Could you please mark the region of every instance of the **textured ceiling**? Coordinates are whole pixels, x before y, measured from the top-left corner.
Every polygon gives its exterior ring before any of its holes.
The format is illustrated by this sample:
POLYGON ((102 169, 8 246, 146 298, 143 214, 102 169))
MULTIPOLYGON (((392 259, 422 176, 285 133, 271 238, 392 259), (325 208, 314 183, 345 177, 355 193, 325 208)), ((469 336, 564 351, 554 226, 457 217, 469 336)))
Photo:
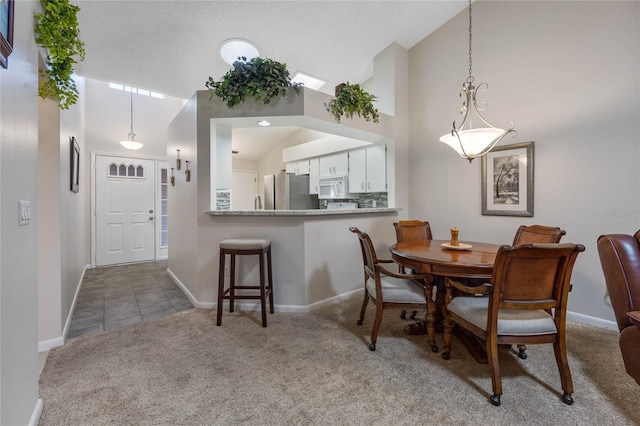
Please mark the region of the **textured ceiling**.
POLYGON ((301 71, 329 81, 320 91, 333 95, 334 86, 345 81, 360 83, 371 77, 374 57, 394 41, 406 48, 410 48, 466 7, 467 1, 240 1, 141 1, 71 0, 82 8, 78 16, 81 34, 87 50, 85 61, 76 65, 76 73, 85 77, 130 85, 188 99, 198 90, 206 89, 204 85, 209 76, 218 81, 230 67, 217 54, 219 43, 230 38, 245 38, 257 44, 262 56, 286 63, 291 73, 301 71))

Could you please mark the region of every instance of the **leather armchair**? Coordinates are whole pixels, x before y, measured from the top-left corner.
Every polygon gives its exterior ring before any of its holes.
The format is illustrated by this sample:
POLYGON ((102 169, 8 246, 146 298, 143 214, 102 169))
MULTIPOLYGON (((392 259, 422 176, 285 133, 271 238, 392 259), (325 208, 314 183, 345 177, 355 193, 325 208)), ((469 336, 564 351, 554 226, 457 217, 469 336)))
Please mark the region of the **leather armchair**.
POLYGON ((626 371, 632 377, 640 384, 640 230, 633 235, 617 234, 602 235, 598 238, 597 245, 601 263, 609 295, 618 327, 620 331, 619 343, 626 371))

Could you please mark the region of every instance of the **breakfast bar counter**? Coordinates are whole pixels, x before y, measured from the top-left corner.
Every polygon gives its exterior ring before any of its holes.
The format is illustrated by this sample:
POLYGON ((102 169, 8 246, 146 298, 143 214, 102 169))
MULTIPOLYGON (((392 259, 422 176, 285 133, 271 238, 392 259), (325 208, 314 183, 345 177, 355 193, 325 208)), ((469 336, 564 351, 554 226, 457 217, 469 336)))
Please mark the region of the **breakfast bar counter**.
POLYGON ((205 211, 205 214, 213 216, 320 216, 343 215, 381 213, 397 212, 402 210, 399 208, 358 208, 356 209, 323 209, 301 210, 217 210, 205 211))
MULTIPOLYGON (((189 230, 193 238, 197 238, 198 249, 193 252, 173 252, 173 258, 183 258, 184 262, 196 262, 197 275, 193 277, 194 285, 185 284, 184 288, 192 294, 192 301, 196 307, 214 308, 217 295, 217 281, 219 274, 219 244, 226 239, 268 239, 271 243, 275 307, 276 311, 307 312, 341 298, 363 291, 361 250, 356 237, 349 231, 349 227, 355 226, 371 235, 381 253, 388 250, 395 241, 393 222, 397 221, 403 208, 377 208, 290 210, 203 210, 198 220, 197 229, 189 230)), ((246 258, 238 268, 236 276, 240 283, 248 284, 258 282, 258 258, 246 258)), ((258 309, 255 303, 242 301, 238 309, 258 309)), ((176 238, 190 238, 188 235, 176 234, 176 238)), ((181 275, 186 276, 189 271, 185 270, 181 275)))

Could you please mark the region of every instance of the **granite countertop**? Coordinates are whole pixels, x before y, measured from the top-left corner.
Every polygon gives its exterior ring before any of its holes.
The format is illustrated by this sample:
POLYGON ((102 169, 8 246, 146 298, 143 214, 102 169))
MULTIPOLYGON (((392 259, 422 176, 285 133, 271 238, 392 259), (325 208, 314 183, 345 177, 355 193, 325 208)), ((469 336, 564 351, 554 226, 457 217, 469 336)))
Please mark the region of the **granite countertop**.
POLYGON ((234 211, 224 210, 206 211, 203 213, 213 216, 326 216, 337 215, 360 214, 385 213, 401 211, 403 209, 397 208, 359 208, 355 209, 335 209, 291 210, 238 210, 234 211))

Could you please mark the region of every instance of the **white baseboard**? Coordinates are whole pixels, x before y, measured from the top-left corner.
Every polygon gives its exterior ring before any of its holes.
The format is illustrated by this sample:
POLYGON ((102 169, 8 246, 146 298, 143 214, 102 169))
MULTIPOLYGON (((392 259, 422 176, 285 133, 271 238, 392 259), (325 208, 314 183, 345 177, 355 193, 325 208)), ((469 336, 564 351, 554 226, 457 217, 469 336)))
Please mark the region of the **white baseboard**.
MULTIPOLYGON (((363 291, 361 288, 350 292, 335 296, 306 306, 294 305, 274 305, 274 310, 278 312, 295 313, 306 313, 351 297, 354 293, 363 291)), ((196 298, 168 267, 167 272, 175 283, 185 294, 190 301, 196 308, 209 309, 214 309, 218 306, 216 302, 199 302, 196 298)), ((246 301, 234 303, 238 310, 251 311, 257 311, 261 309, 259 300, 248 302, 246 301)))
POLYGON ((212 302, 199 302, 195 297, 168 267, 167 272, 179 288, 183 291, 194 307, 198 308, 207 309, 212 309, 216 307, 216 303, 212 302))
POLYGON ((567 318, 571 319, 584 324, 612 330, 618 331, 618 327, 616 322, 602 319, 595 317, 583 314, 567 311, 567 318))
POLYGON ((317 302, 311 304, 306 306, 306 312, 311 312, 318 309, 331 304, 347 299, 351 297, 356 293, 361 293, 365 290, 362 288, 358 288, 358 289, 339 295, 317 302))
POLYGON ((91 268, 91 264, 86 264, 83 269, 74 296, 71 307, 68 314, 62 333, 62 336, 44 341, 38 343, 38 352, 44 352, 53 348, 64 345, 64 342, 68 333, 78 297, 80 292, 84 277, 87 269, 91 268))
POLYGON ((33 411, 28 425, 31 426, 37 426, 39 422, 43 409, 43 401, 42 399, 38 399, 35 407, 33 411))
POLYGON ((64 338, 61 336, 56 338, 38 342, 38 351, 41 352, 45 352, 56 347, 63 346, 64 344, 64 338))
MULTIPOLYGON (((297 313, 306 313, 314 311, 323 307, 351 297, 356 293, 364 291, 360 288, 355 290, 304 306, 296 305, 275 305, 274 310, 278 312, 297 313)), ((571 319, 584 324, 617 331, 618 329, 616 322, 602 319, 583 314, 567 311, 567 318, 571 319)), ((195 297, 168 268, 167 271, 173 280, 182 290, 196 308, 211 309, 216 309, 217 302, 199 302, 195 297)), ((254 311, 260 310, 260 304, 257 300, 254 302, 236 302, 236 306, 239 310, 254 311)))

